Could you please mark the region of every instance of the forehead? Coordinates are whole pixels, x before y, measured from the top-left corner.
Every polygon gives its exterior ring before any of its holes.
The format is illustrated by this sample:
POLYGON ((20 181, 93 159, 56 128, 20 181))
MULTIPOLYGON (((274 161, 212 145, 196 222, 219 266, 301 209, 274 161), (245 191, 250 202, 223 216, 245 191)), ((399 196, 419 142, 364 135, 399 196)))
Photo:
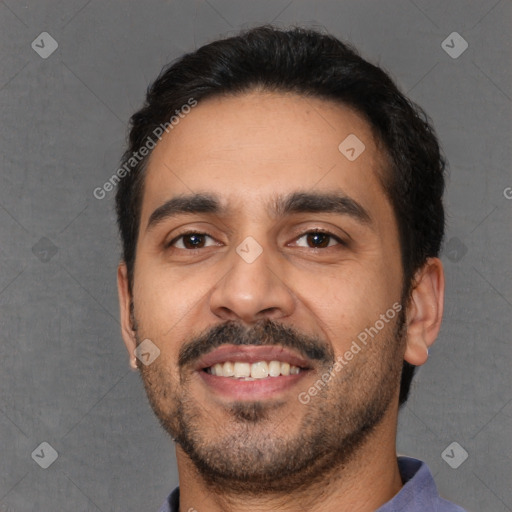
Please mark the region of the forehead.
POLYGON ((213 97, 200 102, 165 135, 152 152, 147 167, 142 205, 141 224, 142 229, 152 212, 160 205, 177 195, 212 192, 221 197, 240 214, 249 213, 259 215, 268 212, 268 199, 278 194, 311 190, 325 191, 340 190, 364 204, 387 203, 377 176, 383 173, 386 159, 378 147, 370 126, 361 116, 350 108, 332 101, 286 93, 255 91, 234 96, 213 97))

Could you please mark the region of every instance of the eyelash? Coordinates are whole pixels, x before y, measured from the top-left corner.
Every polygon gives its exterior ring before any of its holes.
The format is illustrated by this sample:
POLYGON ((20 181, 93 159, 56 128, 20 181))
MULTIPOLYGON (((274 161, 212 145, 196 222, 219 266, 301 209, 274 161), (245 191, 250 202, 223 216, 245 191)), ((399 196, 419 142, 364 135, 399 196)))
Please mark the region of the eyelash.
MULTIPOLYGON (((348 245, 344 241, 330 231, 318 229, 307 231, 296 238, 295 241, 307 235, 312 234, 323 234, 338 242, 339 245, 344 246, 348 245)), ((196 231, 187 231, 182 233, 174 238, 169 242, 165 246, 166 250, 172 248, 173 244, 180 239, 189 235, 194 235, 207 236, 213 239, 215 238, 207 233, 196 231)), ((178 249, 190 252, 203 249, 204 248, 190 249, 182 249, 178 249)), ((320 247, 309 249, 328 249, 333 247, 329 246, 324 248, 320 247)))

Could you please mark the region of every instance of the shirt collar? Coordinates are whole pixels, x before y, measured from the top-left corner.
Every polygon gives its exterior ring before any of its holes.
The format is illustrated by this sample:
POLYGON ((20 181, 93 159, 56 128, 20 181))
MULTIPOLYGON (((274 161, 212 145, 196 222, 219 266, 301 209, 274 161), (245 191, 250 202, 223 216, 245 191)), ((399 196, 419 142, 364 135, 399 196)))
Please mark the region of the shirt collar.
POLYGON ((426 463, 414 458, 409 457, 399 456, 397 458, 400 474, 402 478, 403 485, 399 492, 389 501, 377 509, 377 512, 391 512, 430 510, 437 510, 436 502, 439 498, 435 483, 430 471, 426 463))

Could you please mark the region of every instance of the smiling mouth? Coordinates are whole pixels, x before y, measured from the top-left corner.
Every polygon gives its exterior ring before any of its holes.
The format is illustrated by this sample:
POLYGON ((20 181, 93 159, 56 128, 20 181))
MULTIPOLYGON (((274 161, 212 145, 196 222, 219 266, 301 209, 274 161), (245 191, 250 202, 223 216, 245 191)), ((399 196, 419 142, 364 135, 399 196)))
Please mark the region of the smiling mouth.
POLYGON ((278 377, 298 374, 306 369, 289 363, 276 360, 270 361, 258 361, 253 363, 241 361, 228 361, 217 363, 202 370, 211 375, 247 381, 263 379, 269 379, 278 377))
POLYGON ((292 389, 300 381, 308 375, 314 367, 312 361, 293 350, 278 345, 266 346, 225 344, 202 356, 197 362, 194 368, 202 381, 215 396, 230 400, 264 400, 277 398, 292 389))

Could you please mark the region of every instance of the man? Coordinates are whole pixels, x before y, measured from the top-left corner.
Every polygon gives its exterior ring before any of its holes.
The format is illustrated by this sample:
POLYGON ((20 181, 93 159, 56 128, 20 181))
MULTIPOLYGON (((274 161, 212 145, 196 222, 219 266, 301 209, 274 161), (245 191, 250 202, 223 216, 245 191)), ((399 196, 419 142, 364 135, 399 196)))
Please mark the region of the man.
POLYGON ((170 495, 160 511, 320 511, 324 512, 459 511, 463 510, 439 497, 429 469, 422 461, 395 455, 398 408, 406 401, 415 366, 424 364, 439 332, 443 310, 444 274, 438 255, 444 232, 444 164, 434 132, 421 109, 406 99, 382 70, 361 59, 353 49, 330 36, 303 29, 284 31, 266 25, 202 47, 165 69, 149 89, 145 106, 132 117, 129 145, 118 174, 117 210, 124 255, 118 271, 122 332, 134 369, 139 369, 152 409, 175 442, 180 484, 170 495))

